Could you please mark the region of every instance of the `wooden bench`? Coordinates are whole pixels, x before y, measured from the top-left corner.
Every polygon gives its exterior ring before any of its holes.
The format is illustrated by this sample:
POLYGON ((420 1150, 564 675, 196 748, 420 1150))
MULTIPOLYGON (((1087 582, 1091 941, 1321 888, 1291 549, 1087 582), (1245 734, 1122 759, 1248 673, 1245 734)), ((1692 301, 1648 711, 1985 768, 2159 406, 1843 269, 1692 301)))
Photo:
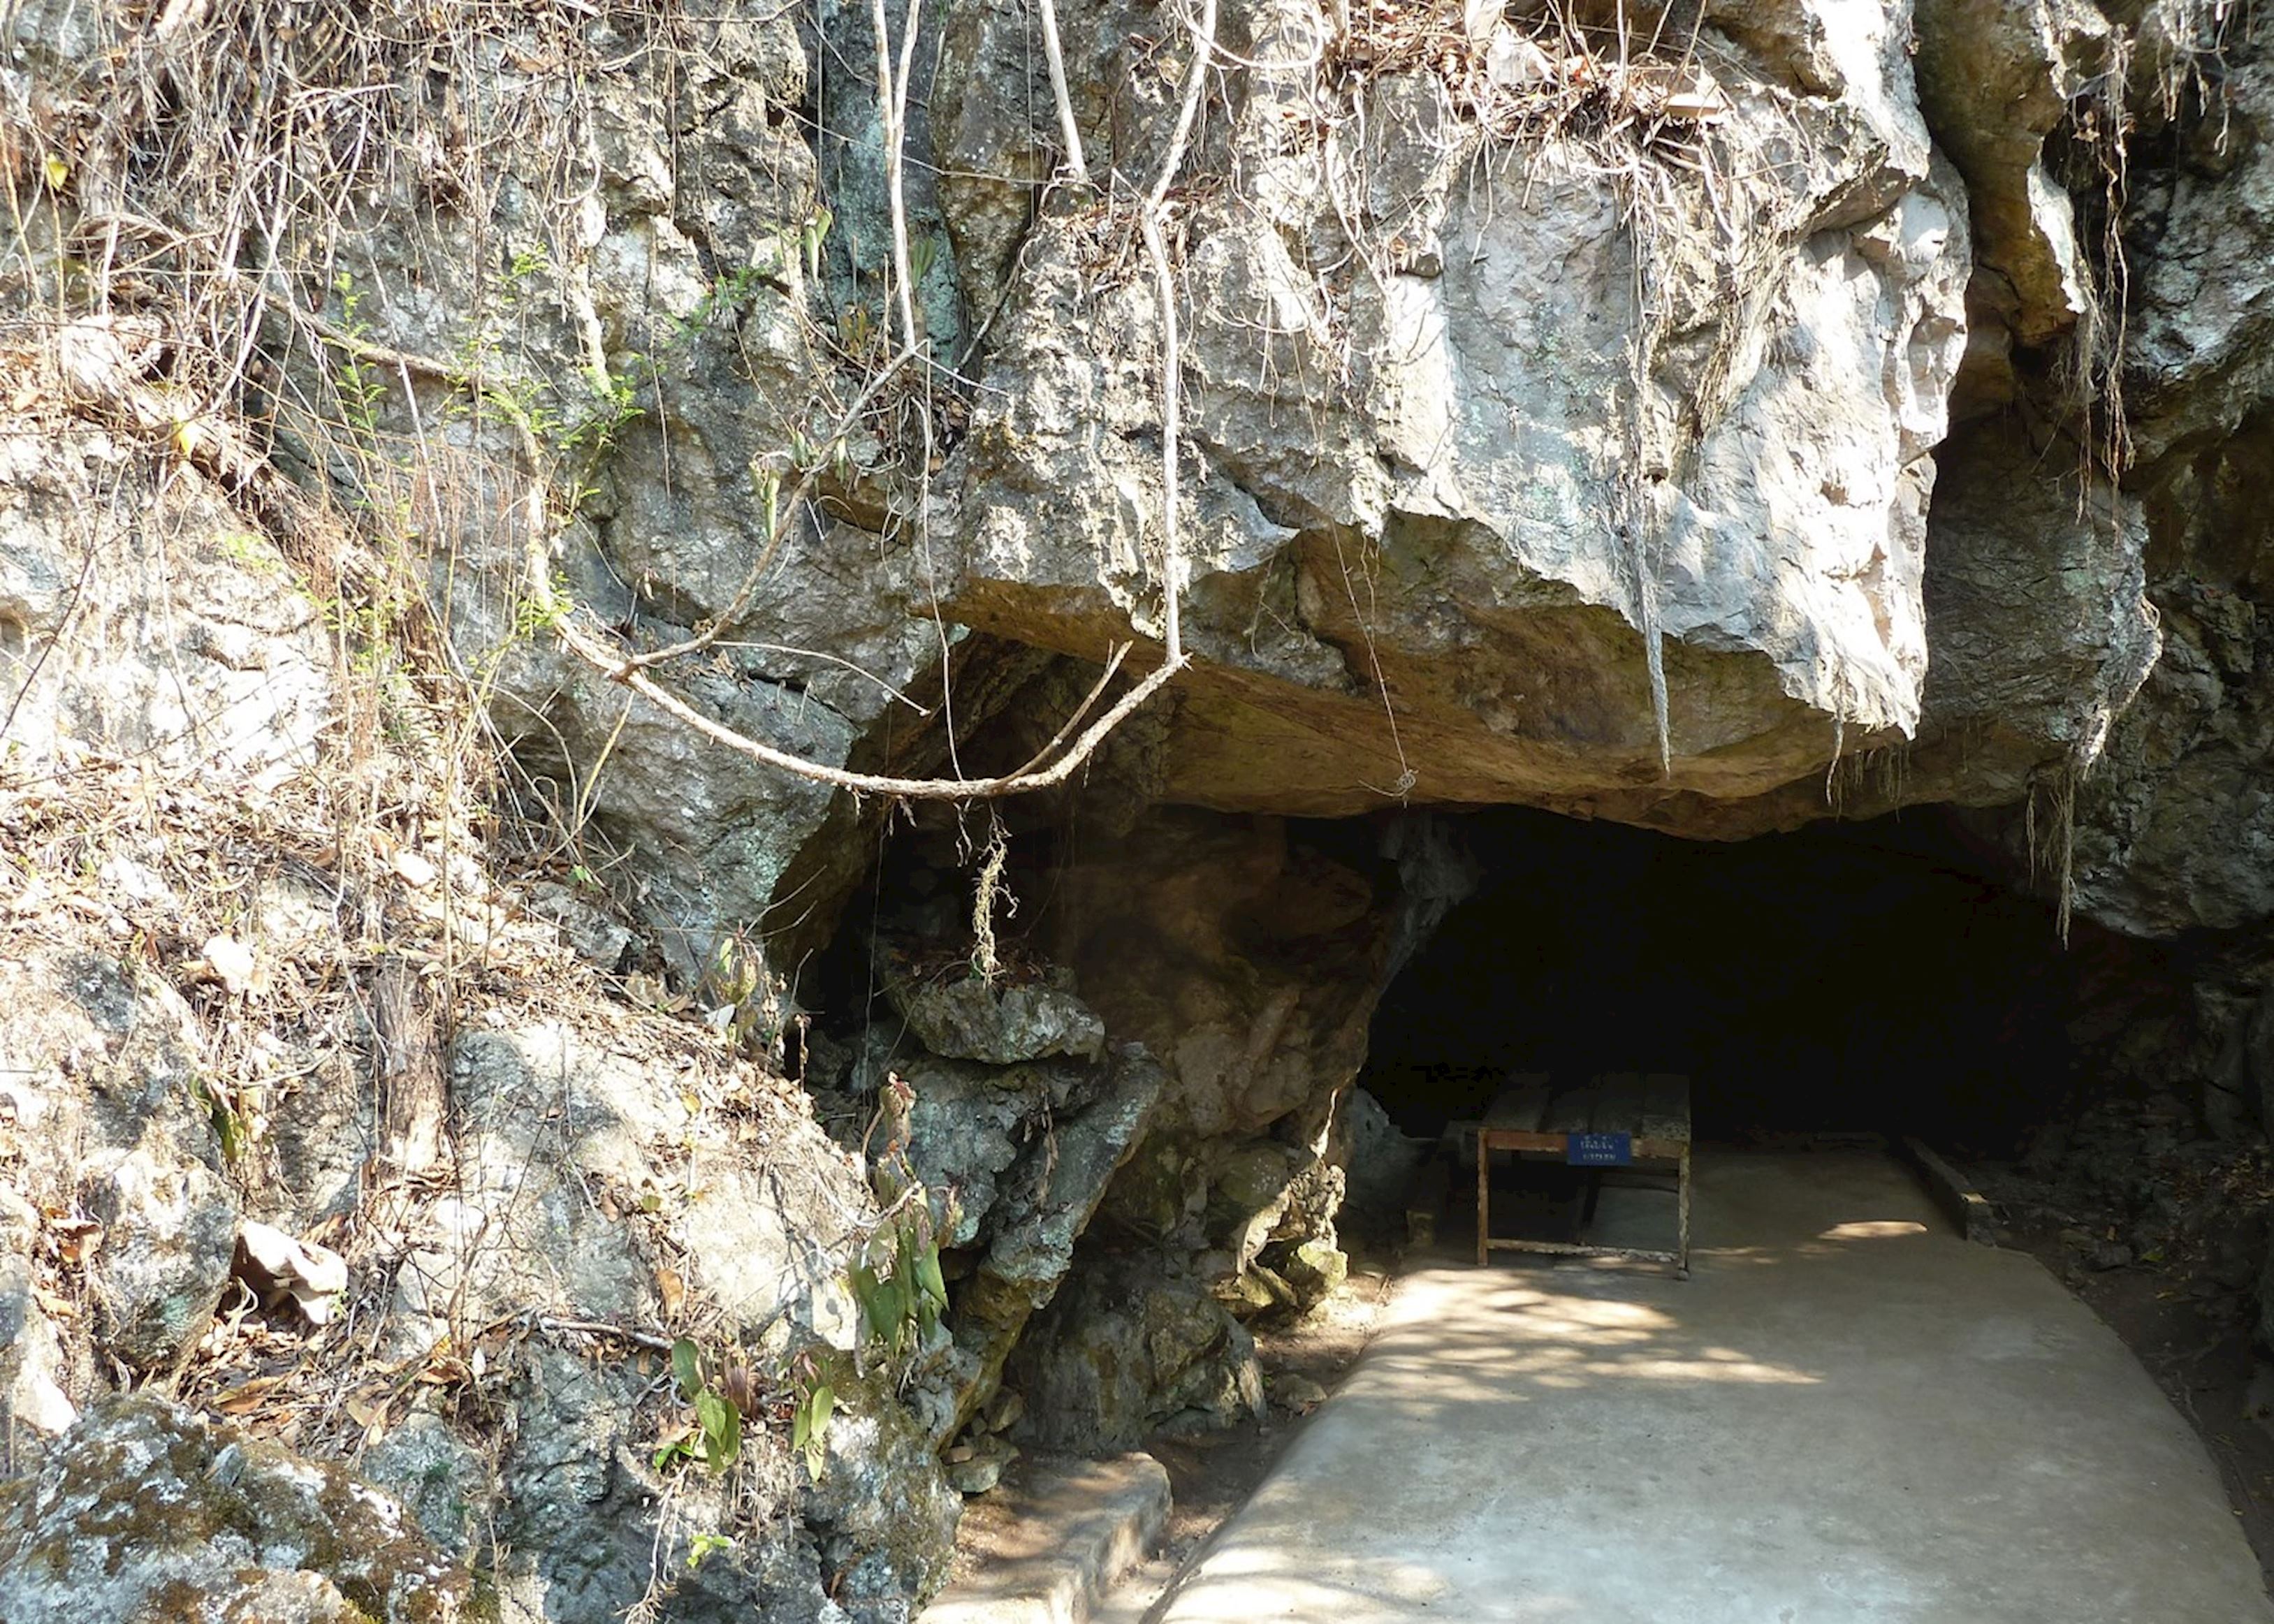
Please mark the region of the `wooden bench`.
MULTIPOLYGON (((1690 1189, 1690 1117, 1688 1079, 1677 1074, 1607 1073, 1577 1088, 1555 1091, 1545 1076, 1517 1076, 1493 1103, 1477 1129, 1477 1263, 1486 1265, 1494 1249, 1577 1256, 1605 1256, 1673 1264, 1682 1278, 1689 1273, 1690 1189), (1676 1246, 1668 1251, 1570 1242, 1495 1237, 1490 1229, 1490 1154, 1495 1150, 1552 1153, 1579 1167, 1603 1167, 1671 1162, 1676 1176, 1676 1246)), ((1585 1216, 1593 1216, 1595 1192, 1590 1191, 1585 1216)))

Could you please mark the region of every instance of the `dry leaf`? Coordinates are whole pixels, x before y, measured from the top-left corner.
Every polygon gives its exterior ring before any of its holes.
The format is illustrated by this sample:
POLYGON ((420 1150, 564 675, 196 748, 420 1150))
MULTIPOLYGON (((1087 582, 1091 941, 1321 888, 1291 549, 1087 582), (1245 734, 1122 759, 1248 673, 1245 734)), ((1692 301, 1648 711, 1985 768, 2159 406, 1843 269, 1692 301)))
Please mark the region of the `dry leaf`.
POLYGON ((387 1432, 391 1395, 385 1387, 376 1387, 349 1396, 344 1407, 350 1418, 363 1429, 366 1446, 378 1442, 387 1432))
POLYGON ((257 971, 256 957, 249 947, 226 934, 216 934, 207 939, 200 951, 203 965, 230 995, 243 995, 254 985, 257 971))
POLYGON ((657 1278, 663 1314, 666 1320, 677 1319, 684 1304, 686 1290, 683 1280, 678 1273, 666 1267, 657 1269, 657 1278))
POLYGON ((328 1248, 298 1240, 271 1226, 248 1220, 241 1225, 232 1271, 263 1301, 273 1300, 279 1292, 289 1293, 312 1325, 322 1326, 329 1320, 336 1299, 350 1283, 346 1261, 328 1248))
POLYGON ((213 1408, 224 1416, 239 1416, 253 1409, 268 1395, 282 1385, 285 1379, 282 1376, 268 1376, 252 1379, 224 1393, 214 1401, 213 1408))
POLYGON ((100 1249, 106 1234, 101 1225, 87 1219, 66 1219, 59 1222, 51 1221, 49 1227, 56 1237, 58 1259, 66 1266, 76 1267, 82 1265, 100 1249))

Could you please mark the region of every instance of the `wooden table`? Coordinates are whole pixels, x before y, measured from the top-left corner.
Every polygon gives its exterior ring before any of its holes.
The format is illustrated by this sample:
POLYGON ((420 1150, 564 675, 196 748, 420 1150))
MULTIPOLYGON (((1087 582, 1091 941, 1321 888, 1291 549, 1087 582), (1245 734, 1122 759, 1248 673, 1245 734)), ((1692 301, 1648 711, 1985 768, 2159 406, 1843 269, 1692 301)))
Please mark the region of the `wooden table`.
MULTIPOLYGON (((1581 1087, 1557 1091, 1543 1078, 1519 1079, 1497 1098, 1477 1129, 1478 1203, 1477 1227, 1478 1264, 1486 1265, 1494 1249, 1564 1255, 1615 1257, 1673 1264, 1682 1278, 1689 1273, 1690 1192, 1690 1122, 1688 1078, 1677 1074, 1607 1073, 1581 1087), (1677 1232, 1675 1250, 1668 1251, 1570 1242, 1494 1237, 1490 1229, 1490 1155, 1495 1149, 1555 1153, 1574 1165, 1596 1168, 1648 1163, 1672 1164, 1676 1174, 1677 1232)), ((1582 1224, 1593 1214, 1596 1192, 1591 1188, 1582 1224)))

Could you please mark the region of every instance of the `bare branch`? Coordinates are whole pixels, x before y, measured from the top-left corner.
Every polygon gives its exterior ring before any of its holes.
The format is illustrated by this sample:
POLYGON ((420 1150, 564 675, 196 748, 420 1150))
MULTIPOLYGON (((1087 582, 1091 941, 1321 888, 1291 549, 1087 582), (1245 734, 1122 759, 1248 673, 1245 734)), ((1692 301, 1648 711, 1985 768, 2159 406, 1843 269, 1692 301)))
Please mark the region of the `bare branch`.
POLYGON ((1046 61, 1062 137, 1066 149, 1066 166, 1070 178, 1078 184, 1088 185, 1090 180, 1079 129, 1074 116, 1058 26, 1054 0, 1037 0, 1046 61))
MULTIPOLYGON (((715 720, 653 680, 649 667, 709 648, 744 609, 779 547, 779 527, 726 608, 686 640, 636 656, 609 643, 557 598, 552 583, 548 552, 552 515, 544 447, 517 412, 504 412, 528 465, 526 585, 532 605, 552 620, 563 646, 582 663, 727 749, 789 774, 849 791, 911 799, 975 801, 1054 787, 1073 777, 1117 728, 1189 665, 1181 640, 1180 599, 1184 572, 1178 523, 1181 367, 1173 273, 1161 222, 1167 195, 1183 161, 1204 87, 1215 28, 1216 0, 1203 0, 1194 58, 1160 172, 1144 201, 1141 219, 1162 305, 1164 438, 1163 543, 1164 624, 1163 660, 1086 726, 1081 726, 1131 652, 1126 643, 1113 650, 1096 686, 1042 749, 1015 771, 983 778, 907 778, 832 767, 764 743, 715 720)), ((893 64, 884 0, 870 0, 877 38, 880 117, 885 125, 895 282, 904 348, 864 387, 846 416, 848 427, 895 372, 925 350, 909 258, 901 163, 908 79, 912 72, 921 0, 910 0, 898 67, 893 64)), ((293 310, 328 342, 362 358, 485 394, 496 390, 478 372, 369 341, 293 310)), ((790 510, 805 499, 815 476, 809 469, 791 492, 790 510)), ((264 292, 260 296, 281 311, 289 307, 264 292)))
POLYGON ((648 675, 613 659, 609 650, 571 620, 563 619, 557 628, 565 644, 583 660, 719 744, 749 758, 814 781, 859 793, 929 800, 988 800, 1056 786, 1068 780, 1116 728, 1186 666, 1183 659, 1165 662, 1130 689, 1074 741, 1064 755, 1046 768, 983 778, 902 778, 832 768, 768 746, 708 718, 653 681, 648 675))
MULTIPOLYGON (((525 558, 526 587, 538 612, 553 618, 563 645, 584 664, 730 750, 796 776, 858 793, 937 800, 995 799, 1063 784, 1093 755, 1109 734, 1186 665, 1178 651, 1124 695, 1049 766, 1040 766, 1096 703, 1130 651, 1125 643, 1112 651, 1100 681, 1041 752, 1013 773, 985 778, 908 778, 860 773, 827 766, 754 740, 704 715, 648 677, 645 667, 664 658, 710 646, 728 615, 724 613, 696 638, 638 657, 614 648, 581 626, 554 593, 548 566, 549 505, 543 474, 542 448, 524 424, 512 420, 531 476, 527 507, 530 538, 525 558)), ((363 358, 480 392, 487 387, 480 374, 428 357, 372 342, 310 318, 323 337, 363 358)), ((879 374, 848 414, 855 417, 885 377, 879 374)), ((887 372, 912 357, 904 351, 887 372)))
MULTIPOLYGON (((795 513, 811 491, 818 472, 817 468, 808 468, 777 509, 781 515, 727 605, 706 620, 689 638, 634 657, 630 662, 635 667, 647 667, 698 653, 708 648, 741 616, 776 557, 795 513)), ((879 391, 918 352, 912 346, 900 351, 863 387, 825 443, 833 443, 859 422, 859 418, 879 391)))
POLYGON ((1183 664, 1180 612, 1183 560, 1178 540, 1178 447, 1181 411, 1181 364, 1173 272, 1161 227, 1165 199, 1183 160, 1201 100, 1214 41, 1217 0, 1202 0, 1201 19, 1195 29, 1193 56, 1180 109, 1159 173, 1144 200, 1140 215, 1141 231, 1154 268, 1162 332, 1163 436, 1163 554, 1165 644, 1171 665, 1183 664))
POLYGON ((885 145, 885 176, 890 207, 893 278, 907 348, 921 350, 922 335, 917 325, 904 198, 903 176, 907 79, 912 69, 922 0, 908 0, 900 69, 896 74, 891 57, 889 26, 884 0, 871 0, 872 25, 877 36, 878 108, 885 145))

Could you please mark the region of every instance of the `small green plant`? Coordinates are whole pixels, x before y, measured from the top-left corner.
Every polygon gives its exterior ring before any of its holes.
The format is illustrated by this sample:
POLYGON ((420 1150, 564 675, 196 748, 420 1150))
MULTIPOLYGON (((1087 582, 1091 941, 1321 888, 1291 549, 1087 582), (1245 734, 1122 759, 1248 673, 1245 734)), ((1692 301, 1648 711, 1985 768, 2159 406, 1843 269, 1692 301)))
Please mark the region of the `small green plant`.
POLYGON ((817 282, 820 279, 822 249, 833 221, 833 212, 825 206, 817 206, 813 216, 806 222, 801 231, 801 241, 808 280, 817 282))
POLYGON ((386 381, 374 371, 366 368, 361 356, 368 328, 358 314, 361 296, 350 274, 343 270, 335 276, 334 287, 339 297, 342 314, 339 325, 348 341, 333 342, 340 358, 333 380, 346 423, 368 447, 379 438, 379 410, 387 392, 386 381))
POLYGON ((851 1288, 861 1310, 865 1337, 895 1357, 930 1336, 947 1302, 940 1274, 937 1239, 920 1214, 900 1215, 877 1238, 885 1240, 881 1263, 874 1256, 851 1267, 851 1288))
POLYGON ((741 1052, 756 1055, 769 1049, 779 1036, 781 1006, 759 949, 738 932, 721 936, 699 989, 700 1002, 709 1012, 709 1022, 741 1052))
POLYGON ((818 1482, 825 1467, 825 1435, 837 1402, 834 1389, 814 1369, 809 1359, 802 1357, 799 1396, 792 1417, 792 1447, 802 1455, 809 1480, 818 1482))
POLYGON ((205 1111, 213 1128, 225 1162, 233 1165, 241 1160, 251 1143, 250 1125, 225 1089, 216 1087, 201 1076, 192 1076, 189 1086, 193 1102, 205 1111))
POLYGON ((948 1302, 939 1255, 941 1236, 953 1232, 957 1214, 952 1195, 940 1199, 941 1211, 934 1213, 934 1197, 915 1177, 907 1157, 909 1117, 915 1103, 914 1090, 896 1073, 890 1073, 880 1092, 879 1122, 889 1125, 885 1144, 871 1169, 871 1186, 885 1205, 885 1214, 848 1271, 848 1282, 861 1312, 865 1340, 893 1357, 919 1346, 932 1335, 948 1302))
POLYGON ((700 1459, 714 1472, 724 1472, 739 1457, 742 1445, 742 1409, 728 1394, 732 1376, 741 1375, 746 1386, 749 1373, 738 1367, 723 1372, 717 1387, 707 1380, 701 1352, 690 1339, 681 1337, 673 1343, 671 1360, 675 1386, 681 1401, 694 1409, 695 1425, 666 1441, 652 1458, 656 1470, 662 1471, 678 1458, 700 1459))
POLYGON ((704 1530, 694 1535, 686 1560, 687 1568, 690 1573, 697 1571, 708 1557, 716 1553, 733 1550, 735 1543, 730 1537, 704 1530))
POLYGON ((909 256, 911 277, 919 287, 927 278, 938 256, 938 240, 931 236, 915 238, 911 244, 909 256))

